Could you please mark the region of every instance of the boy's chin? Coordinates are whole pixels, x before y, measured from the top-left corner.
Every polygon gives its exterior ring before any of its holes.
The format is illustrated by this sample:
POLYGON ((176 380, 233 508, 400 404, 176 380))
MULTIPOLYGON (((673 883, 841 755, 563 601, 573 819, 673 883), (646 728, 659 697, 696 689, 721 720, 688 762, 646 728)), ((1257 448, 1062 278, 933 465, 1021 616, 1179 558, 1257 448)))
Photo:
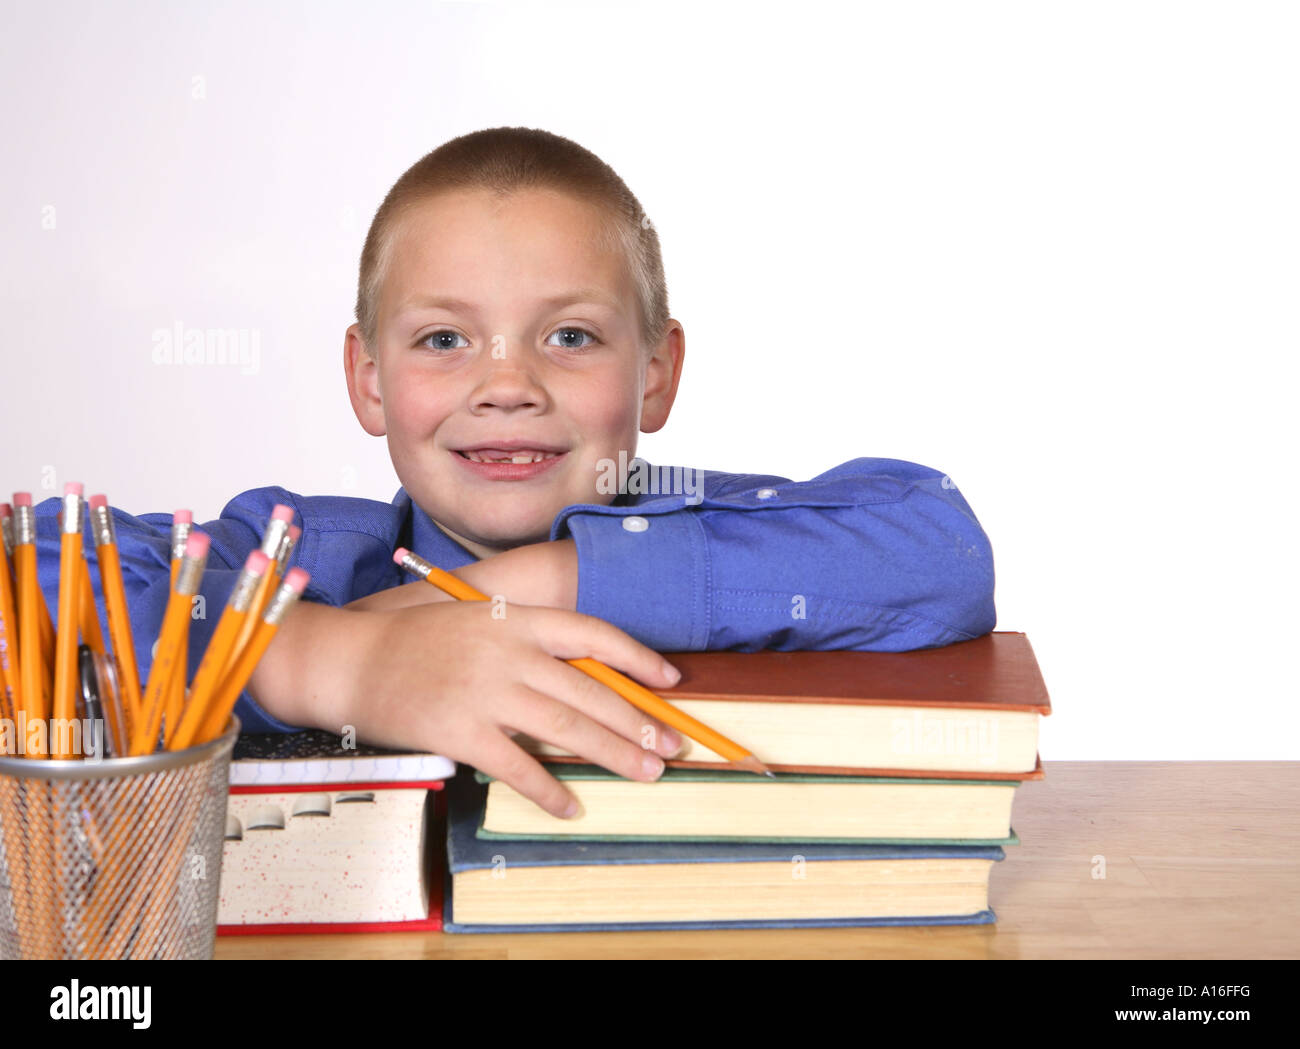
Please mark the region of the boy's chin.
POLYGON ((449 521, 444 525, 435 518, 443 529, 460 541, 501 550, 547 541, 550 536, 550 530, 554 514, 544 520, 540 517, 510 520, 466 520, 460 519, 449 521))

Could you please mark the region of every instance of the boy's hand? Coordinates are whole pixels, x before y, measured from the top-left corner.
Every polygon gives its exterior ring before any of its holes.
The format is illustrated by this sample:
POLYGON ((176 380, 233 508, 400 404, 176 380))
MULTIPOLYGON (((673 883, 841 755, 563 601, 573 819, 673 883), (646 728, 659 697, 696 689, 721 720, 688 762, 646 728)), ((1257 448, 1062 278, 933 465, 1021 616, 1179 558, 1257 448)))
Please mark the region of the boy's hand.
POLYGON ((599 618, 553 609, 507 604, 505 618, 493 618, 492 602, 437 602, 393 611, 356 612, 303 602, 291 613, 254 674, 248 690, 270 713, 292 723, 341 732, 344 725, 354 725, 358 738, 381 746, 406 747, 444 754, 502 780, 554 816, 564 817, 574 797, 510 737, 519 732, 559 747, 625 777, 648 782, 662 774, 662 760, 641 741, 652 740, 659 755, 670 758, 682 745, 679 736, 564 660, 590 656, 652 687, 671 687, 678 678, 660 655, 599 618))
MULTIPOLYGON (((576 546, 571 538, 518 547, 456 569, 452 573, 490 598, 501 594, 510 603, 576 610, 578 573, 576 546)), ((435 587, 417 580, 351 602, 345 608, 356 611, 387 611, 423 604, 454 600, 435 587)))

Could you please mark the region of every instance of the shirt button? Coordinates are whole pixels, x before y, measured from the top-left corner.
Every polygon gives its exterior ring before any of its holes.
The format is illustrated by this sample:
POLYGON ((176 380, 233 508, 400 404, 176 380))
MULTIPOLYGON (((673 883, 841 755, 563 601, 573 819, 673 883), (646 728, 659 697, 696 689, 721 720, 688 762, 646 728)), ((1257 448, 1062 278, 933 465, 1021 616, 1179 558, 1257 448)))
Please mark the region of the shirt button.
POLYGON ((762 499, 769 499, 776 496, 777 493, 775 489, 769 488, 762 488, 756 494, 757 498, 762 499))
POLYGON ((622 527, 629 532, 644 532, 649 528, 648 522, 645 518, 638 516, 631 516, 623 519, 622 527))

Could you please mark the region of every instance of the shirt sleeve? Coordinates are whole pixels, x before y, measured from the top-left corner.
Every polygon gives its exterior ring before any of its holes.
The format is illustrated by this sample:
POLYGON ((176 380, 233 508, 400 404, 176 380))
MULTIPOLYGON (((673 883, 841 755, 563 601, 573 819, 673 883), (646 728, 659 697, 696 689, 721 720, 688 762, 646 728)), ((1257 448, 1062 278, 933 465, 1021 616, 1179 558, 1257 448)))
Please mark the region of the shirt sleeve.
POLYGON ((604 618, 658 651, 842 649, 901 651, 940 646, 986 634, 996 625, 992 547, 969 505, 948 476, 918 463, 859 457, 801 484, 776 476, 726 474, 658 467, 656 491, 678 493, 642 496, 625 505, 574 505, 560 512, 552 528, 552 539, 573 537, 579 562, 578 611, 604 618), (704 479, 690 491, 691 473, 704 479))
MULTIPOLYGON (((248 555, 260 547, 262 534, 277 502, 294 507, 304 531, 291 563, 300 563, 303 552, 310 553, 314 534, 303 512, 303 503, 312 503, 275 486, 247 491, 229 502, 217 520, 194 525, 211 538, 210 551, 190 620, 186 680, 192 680, 248 555)), ((158 636, 170 594, 171 514, 133 516, 113 507, 119 557, 141 684, 144 688, 154 657, 152 650, 158 636)), ((38 577, 53 619, 57 619, 60 548, 60 498, 50 498, 36 506, 38 577)), ((244 732, 290 732, 298 729, 269 715, 245 690, 234 707, 244 732)), ((82 539, 105 640, 109 636, 96 548, 88 527, 82 539)), ((303 598, 336 605, 348 588, 330 577, 313 575, 303 598)), ((350 575, 353 564, 341 560, 341 572, 350 575)))

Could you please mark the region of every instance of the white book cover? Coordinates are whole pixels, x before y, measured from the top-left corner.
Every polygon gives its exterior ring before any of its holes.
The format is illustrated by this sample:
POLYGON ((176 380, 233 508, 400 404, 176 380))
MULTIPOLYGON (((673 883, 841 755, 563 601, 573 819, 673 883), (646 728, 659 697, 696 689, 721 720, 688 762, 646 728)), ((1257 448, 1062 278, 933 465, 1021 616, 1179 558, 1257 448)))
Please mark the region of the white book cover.
POLYGON ((386 749, 353 742, 324 731, 309 730, 296 733, 265 733, 240 735, 233 750, 229 774, 229 786, 275 787, 285 785, 373 782, 397 783, 448 779, 455 775, 455 763, 450 758, 432 754, 386 749))

